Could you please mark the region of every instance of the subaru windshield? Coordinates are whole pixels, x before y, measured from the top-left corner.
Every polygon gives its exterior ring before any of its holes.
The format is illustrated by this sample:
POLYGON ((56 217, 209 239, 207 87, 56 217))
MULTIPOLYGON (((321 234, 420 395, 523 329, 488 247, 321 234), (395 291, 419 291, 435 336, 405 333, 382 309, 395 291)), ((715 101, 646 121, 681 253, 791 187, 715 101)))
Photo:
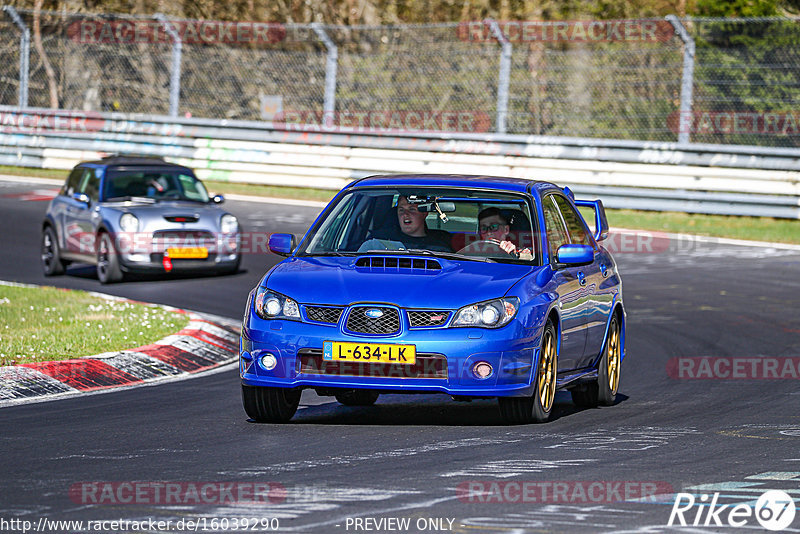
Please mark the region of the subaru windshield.
POLYGON ((480 261, 520 262, 527 263, 537 261, 529 204, 522 195, 493 191, 418 187, 405 189, 384 188, 356 189, 344 195, 319 223, 311 230, 298 251, 297 256, 343 256, 369 253, 392 254, 421 254, 480 261))

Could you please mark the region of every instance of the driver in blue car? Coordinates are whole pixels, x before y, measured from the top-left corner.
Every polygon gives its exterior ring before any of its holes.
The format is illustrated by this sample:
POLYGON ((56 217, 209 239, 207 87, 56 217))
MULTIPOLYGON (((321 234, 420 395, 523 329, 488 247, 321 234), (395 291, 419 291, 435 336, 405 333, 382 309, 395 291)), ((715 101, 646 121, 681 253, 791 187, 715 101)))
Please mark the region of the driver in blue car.
POLYGON ((452 252, 450 234, 445 231, 429 229, 425 221, 428 214, 418 209, 418 203, 413 203, 405 196, 399 196, 397 203, 397 226, 392 222, 391 227, 378 230, 362 246, 360 251, 387 249, 393 249, 401 245, 410 251, 414 249, 447 252, 452 252))
POLYGON ((400 196, 397 203, 397 214, 401 235, 397 236, 407 249, 425 249, 435 251, 452 252, 449 236, 446 232, 429 230, 425 221, 428 214, 418 210, 418 206, 409 202, 408 197, 400 196))
POLYGON ((479 223, 478 227, 480 239, 484 241, 489 241, 495 243, 504 251, 510 255, 514 255, 522 259, 531 259, 532 255, 530 249, 526 248, 519 250, 513 242, 509 240, 510 226, 509 222, 498 208, 494 207, 490 207, 481 211, 478 216, 479 223))

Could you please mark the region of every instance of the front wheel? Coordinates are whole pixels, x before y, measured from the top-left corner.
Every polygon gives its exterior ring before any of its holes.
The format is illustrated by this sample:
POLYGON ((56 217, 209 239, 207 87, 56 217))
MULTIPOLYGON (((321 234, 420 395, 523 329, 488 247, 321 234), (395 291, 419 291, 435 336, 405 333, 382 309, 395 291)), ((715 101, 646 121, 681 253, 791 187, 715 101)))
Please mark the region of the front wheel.
POLYGON ((41 262, 45 276, 53 276, 63 274, 65 270, 65 263, 60 256, 60 251, 54 229, 50 226, 47 226, 42 233, 41 250, 41 262))
POLYGON ((549 319, 544 329, 535 382, 534 393, 531 397, 502 397, 498 399, 501 414, 506 421, 514 424, 537 423, 545 422, 549 419, 554 402, 557 376, 558 342, 555 326, 549 319))
POLYGON ((250 418, 259 423, 286 423, 294 416, 299 405, 301 394, 301 389, 285 388, 257 387, 242 385, 242 397, 244 410, 250 418))
POLYGON ((346 406, 370 406, 375 404, 379 397, 379 392, 368 390, 350 390, 335 395, 336 400, 340 403, 346 406))
POLYGON ((124 278, 119 265, 119 257, 110 235, 106 233, 102 233, 99 237, 99 242, 97 248, 97 261, 96 268, 97 276, 101 284, 108 284, 120 281, 124 278))

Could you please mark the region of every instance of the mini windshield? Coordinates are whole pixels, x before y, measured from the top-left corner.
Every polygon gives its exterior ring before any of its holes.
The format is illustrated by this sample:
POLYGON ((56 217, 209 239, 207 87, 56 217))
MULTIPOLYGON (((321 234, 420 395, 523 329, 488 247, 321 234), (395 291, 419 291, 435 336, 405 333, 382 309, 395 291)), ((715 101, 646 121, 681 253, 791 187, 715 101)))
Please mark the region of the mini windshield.
POLYGON ((426 254, 477 261, 528 262, 538 261, 529 203, 522 195, 495 191, 432 188, 396 189, 365 189, 355 190, 344 195, 319 223, 312 230, 298 252, 299 256, 330 255, 351 255, 369 253, 394 254, 426 254))
POLYGON ((180 172, 171 172, 167 170, 123 171, 119 170, 110 173, 105 181, 104 192, 104 200, 110 200, 130 198, 148 198, 156 200, 179 200, 209 203, 209 196, 203 184, 192 175, 180 172))

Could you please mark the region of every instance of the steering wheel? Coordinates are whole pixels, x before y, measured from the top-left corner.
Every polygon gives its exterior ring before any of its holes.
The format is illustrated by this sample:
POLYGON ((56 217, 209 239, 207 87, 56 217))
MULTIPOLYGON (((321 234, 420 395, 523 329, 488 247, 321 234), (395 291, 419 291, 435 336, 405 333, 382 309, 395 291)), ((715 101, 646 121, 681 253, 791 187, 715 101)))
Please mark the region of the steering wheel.
POLYGON ((458 251, 459 254, 482 256, 489 257, 497 255, 498 252, 514 257, 516 257, 515 252, 507 252, 501 247, 497 241, 493 240, 480 240, 470 244, 458 251))

